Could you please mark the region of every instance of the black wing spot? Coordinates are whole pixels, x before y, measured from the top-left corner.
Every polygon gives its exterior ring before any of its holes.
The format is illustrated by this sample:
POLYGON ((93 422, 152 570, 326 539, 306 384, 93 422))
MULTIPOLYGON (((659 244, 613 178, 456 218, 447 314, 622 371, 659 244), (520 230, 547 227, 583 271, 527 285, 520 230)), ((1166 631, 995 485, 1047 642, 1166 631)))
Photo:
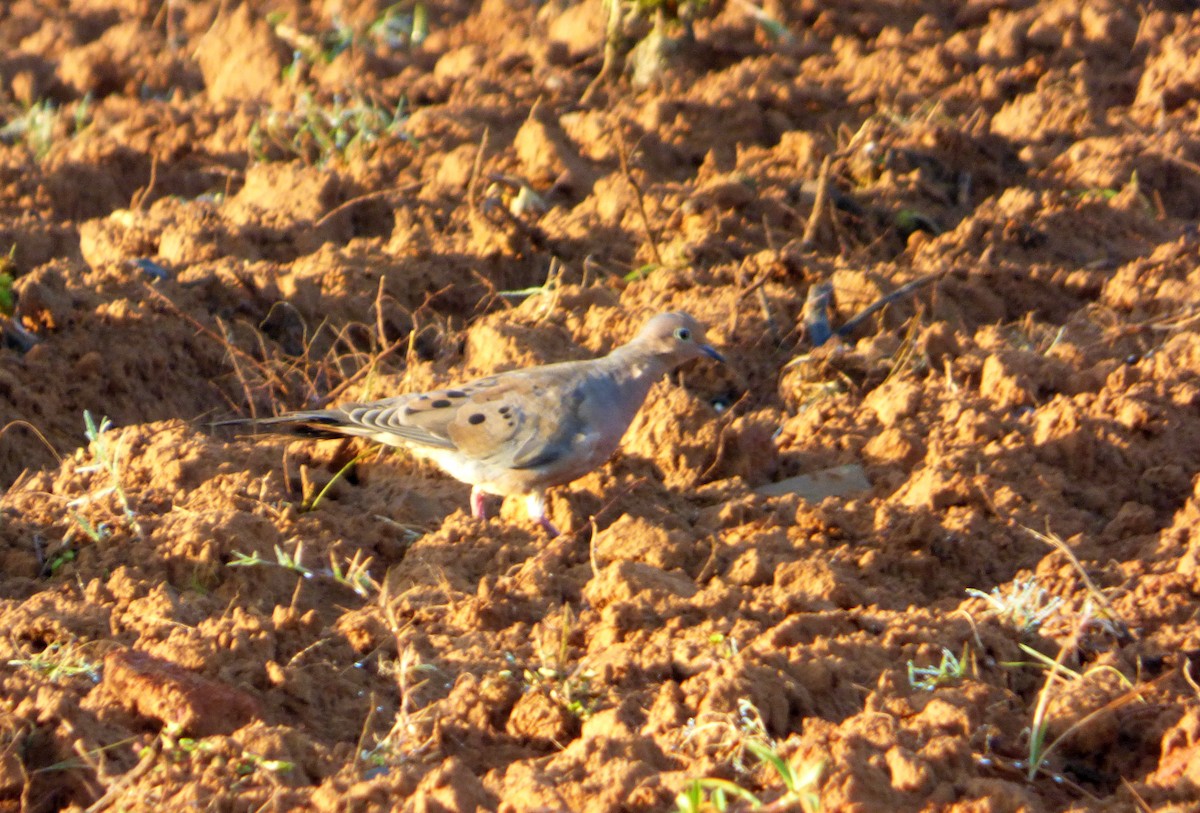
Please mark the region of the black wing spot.
POLYGON ((453 399, 463 398, 467 397, 467 393, 461 390, 449 390, 444 393, 448 398, 455 398, 453 399))
POLYGON ((566 452, 564 449, 559 448, 557 449, 548 449, 543 451, 538 455, 527 460, 522 460, 519 464, 515 464, 513 468, 524 469, 536 468, 546 466, 559 460, 563 457, 566 452))
POLYGON ((499 410, 501 415, 508 416, 511 411, 511 406, 501 406, 499 410))
POLYGON ((437 409, 449 408, 452 404, 450 400, 446 399, 439 399, 434 401, 431 405, 432 408, 437 409))
POLYGON ((484 422, 486 420, 486 416, 481 413, 473 413, 468 417, 468 421, 470 424, 477 425, 484 422))

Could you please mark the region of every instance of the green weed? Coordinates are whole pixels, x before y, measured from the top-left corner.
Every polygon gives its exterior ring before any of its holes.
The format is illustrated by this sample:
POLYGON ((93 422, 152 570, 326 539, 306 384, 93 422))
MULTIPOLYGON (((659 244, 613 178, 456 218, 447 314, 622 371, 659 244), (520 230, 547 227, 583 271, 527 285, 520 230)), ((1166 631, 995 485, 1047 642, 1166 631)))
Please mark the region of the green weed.
POLYGON ((98 424, 89 411, 84 410, 85 432, 93 462, 79 467, 78 471, 83 473, 106 472, 112 485, 100 491, 72 501, 68 506, 75 520, 93 541, 99 542, 108 536, 103 523, 93 527, 87 520, 72 510, 78 507, 112 494, 116 496, 128 527, 140 538, 144 534, 123 484, 122 471, 122 448, 113 442, 108 431, 114 427, 108 418, 103 416, 98 424))
MULTIPOLYGON (((771 801, 772 809, 798 809, 808 813, 816 813, 822 809, 819 784, 824 768, 824 761, 812 762, 797 769, 779 753, 774 743, 751 739, 744 746, 764 765, 770 767, 784 787, 783 795, 771 801)), ((712 811, 722 812, 728 810, 733 799, 744 802, 752 809, 762 808, 765 804, 756 794, 729 780, 714 778, 692 779, 683 792, 676 797, 678 813, 708 813, 712 811)))
MULTIPOLYGON (((233 774, 240 779, 253 775, 261 771, 276 775, 285 775, 295 770, 295 764, 289 761, 263 757, 245 750, 228 761, 221 758, 222 743, 214 738, 206 738, 198 739, 179 736, 182 729, 178 724, 170 723, 163 729, 161 747, 163 756, 170 761, 178 763, 209 759, 219 762, 232 770, 233 774)), ((152 746, 147 746, 141 753, 143 758, 153 753, 152 746)))
MULTIPOLYGON (((107 524, 102 522, 95 525, 83 515, 71 508, 68 508, 68 513, 79 529, 94 543, 100 543, 107 539, 111 536, 111 530, 107 524)), ((74 560, 74 551, 68 561, 74 560)))
MULTIPOLYGON (((526 688, 540 690, 576 717, 586 720, 594 714, 600 704, 600 694, 593 685, 596 675, 595 671, 579 663, 570 665, 569 639, 574 622, 574 617, 569 608, 564 606, 557 643, 550 653, 539 647, 538 652, 539 665, 520 669, 521 680, 526 688)), ((515 659, 510 653, 507 658, 514 667, 500 671, 501 678, 512 679, 518 672, 515 659)))
POLYGON ((58 117, 58 109, 51 100, 41 100, 28 106, 21 114, 10 119, 0 130, 0 140, 10 144, 23 144, 33 153, 35 160, 40 161, 47 155, 55 140, 55 128, 58 117))
POLYGON ((252 126, 248 139, 251 157, 258 162, 299 159, 312 165, 323 166, 336 159, 345 160, 356 157, 365 157, 378 145, 404 137, 404 129, 407 122, 406 101, 403 97, 391 110, 358 96, 348 99, 336 98, 328 102, 319 102, 308 92, 299 95, 294 109, 289 112, 272 111, 261 121, 252 126))
MULTIPOLYGON (((76 549, 72 547, 67 547, 49 559, 46 563, 43 570, 43 574, 54 577, 62 567, 76 559, 77 555, 76 549)), ((86 523, 86 519, 81 521, 86 523)))
POLYGON ((407 760, 420 751, 431 741, 422 735, 423 722, 428 715, 429 708, 415 709, 415 694, 426 685, 428 679, 416 680, 420 675, 438 673, 438 667, 423 662, 414 646, 409 644, 403 647, 395 660, 381 658, 378 663, 378 671, 381 676, 394 678, 399 700, 396 716, 389 731, 369 749, 365 745, 371 727, 376 704, 371 703, 371 712, 365 722, 356 751, 359 761, 373 770, 381 769, 388 765, 407 760))
POLYGON ((1014 581, 1005 592, 998 587, 993 589, 988 593, 970 587, 966 591, 968 595, 987 601, 989 612, 994 616, 1013 625, 1022 632, 1031 632, 1039 628, 1041 624, 1057 611, 1062 602, 1061 598, 1049 596, 1045 590, 1038 585, 1035 576, 1027 579, 1014 581))
POLYGON ((324 497, 337 481, 344 477, 348 471, 364 459, 375 454, 375 450, 369 450, 356 456, 339 469, 334 475, 319 491, 309 502, 307 499, 301 509, 305 511, 315 511, 319 506, 324 497))
POLYGON ((0 314, 12 317, 15 307, 15 298, 13 290, 13 286, 15 279, 15 264, 14 259, 16 248, 15 244, 10 247, 6 256, 0 258, 0 314))
POLYGON ((267 21, 279 38, 292 47, 294 54, 293 62, 285 69, 284 78, 296 79, 308 64, 329 63, 351 48, 382 49, 398 51, 422 44, 429 32, 429 14, 425 3, 402 0, 387 7, 372 21, 361 29, 347 23, 335 14, 328 30, 312 33, 303 31, 290 24, 286 12, 275 12, 267 15, 267 21))
POLYGON ((1101 715, 1135 700, 1142 700, 1141 693, 1121 672, 1110 666, 1098 667, 1081 674, 1065 667, 1063 661, 1067 653, 1073 648, 1069 645, 1062 646, 1057 658, 1051 659, 1028 646, 1021 645, 1022 650, 1031 655, 1047 668, 1047 678, 1039 694, 1028 733, 1029 737, 1028 751, 1027 778, 1031 781, 1044 770, 1050 754, 1073 734, 1101 715), (1047 741, 1049 727, 1047 714, 1055 683, 1081 680, 1100 671, 1113 671, 1128 688, 1126 692, 1077 720, 1052 741, 1047 741))
POLYGON ((91 679, 93 683, 98 683, 100 679, 99 665, 81 652, 86 645, 75 642, 61 643, 54 642, 48 645, 44 649, 25 658, 8 660, 8 665, 27 668, 47 678, 52 682, 79 675, 84 675, 91 679))
POLYGON ((728 637, 721 633, 715 632, 708 637, 708 641, 720 659, 731 660, 737 656, 739 648, 736 638, 728 637))
POLYGON ((937 666, 925 667, 917 667, 911 659, 907 662, 909 684, 912 688, 928 691, 932 691, 938 687, 956 682, 964 677, 969 660, 969 649, 965 644, 962 656, 956 656, 950 649, 943 648, 941 661, 937 666))
POLYGON ((50 99, 43 99, 27 106, 17 115, 11 117, 0 129, 0 141, 10 144, 24 144, 38 161, 44 160, 59 137, 73 138, 87 128, 90 118, 91 94, 89 93, 74 105, 70 112, 70 124, 65 126, 65 132, 59 133, 59 121, 63 111, 50 99))
POLYGON ((429 18, 427 6, 422 2, 397 2, 388 7, 367 28, 367 38, 392 50, 400 50, 410 46, 420 45, 429 34, 429 18), (411 10, 405 8, 411 5, 411 10))
POLYGON ((315 570, 302 564, 303 552, 303 542, 299 542, 294 554, 288 553, 278 545, 274 545, 275 561, 263 558, 257 552, 248 555, 237 551, 232 552, 232 561, 226 563, 228 567, 276 566, 296 573, 305 579, 317 577, 327 578, 350 589, 360 596, 365 598, 379 590, 379 585, 371 576, 369 570, 372 561, 372 557, 364 557, 361 551, 356 551, 350 559, 341 564, 330 552, 328 568, 315 570))

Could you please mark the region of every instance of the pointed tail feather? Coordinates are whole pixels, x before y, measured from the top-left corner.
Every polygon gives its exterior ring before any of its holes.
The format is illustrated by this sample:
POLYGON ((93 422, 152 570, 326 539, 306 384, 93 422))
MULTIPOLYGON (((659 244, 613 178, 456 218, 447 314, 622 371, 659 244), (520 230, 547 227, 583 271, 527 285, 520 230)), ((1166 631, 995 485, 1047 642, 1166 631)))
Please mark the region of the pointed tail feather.
POLYGON ((329 439, 343 437, 364 437, 389 446, 414 446, 441 449, 456 449, 451 439, 436 435, 424 429, 397 422, 378 422, 370 415, 364 417, 356 410, 335 409, 294 412, 275 417, 256 419, 243 419, 215 422, 210 426, 237 425, 251 425, 256 432, 261 426, 265 432, 275 432, 305 437, 329 439))
POLYGON ((323 439, 333 439, 359 433, 344 431, 345 422, 337 413, 320 411, 290 413, 279 416, 264 418, 242 418, 211 422, 210 427, 236 426, 248 427, 251 434, 276 433, 323 439))

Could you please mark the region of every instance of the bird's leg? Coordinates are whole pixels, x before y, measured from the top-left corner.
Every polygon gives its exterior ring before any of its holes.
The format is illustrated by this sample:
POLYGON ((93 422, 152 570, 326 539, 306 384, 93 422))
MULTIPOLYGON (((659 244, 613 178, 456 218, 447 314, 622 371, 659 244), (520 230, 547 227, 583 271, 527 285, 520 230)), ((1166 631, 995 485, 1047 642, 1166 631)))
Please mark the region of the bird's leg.
POLYGON ((543 494, 539 492, 535 492, 528 495, 526 499, 526 504, 528 515, 538 523, 552 538, 557 536, 561 533, 550 521, 546 516, 545 507, 545 499, 543 494))
POLYGON ((478 486, 473 486, 471 494, 471 505, 473 518, 481 519, 487 519, 486 512, 486 494, 478 486))

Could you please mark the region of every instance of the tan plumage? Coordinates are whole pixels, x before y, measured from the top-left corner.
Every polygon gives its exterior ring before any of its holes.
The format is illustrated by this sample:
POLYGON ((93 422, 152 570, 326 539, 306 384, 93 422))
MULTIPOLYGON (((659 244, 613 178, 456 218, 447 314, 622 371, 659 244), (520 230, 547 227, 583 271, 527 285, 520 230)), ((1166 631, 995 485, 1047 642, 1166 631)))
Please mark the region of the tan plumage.
POLYGON ((687 314, 676 312, 653 317, 632 341, 597 359, 553 364, 490 375, 456 386, 423 393, 413 393, 362 404, 347 404, 331 409, 290 413, 260 423, 297 425, 322 434, 361 436, 392 446, 402 446, 431 461, 453 477, 473 486, 472 505, 475 516, 483 517, 483 495, 525 496, 530 515, 553 533, 557 533, 544 516, 544 489, 570 482, 598 467, 612 455, 654 382, 683 362, 703 356, 724 360, 706 341, 703 327, 687 314))

